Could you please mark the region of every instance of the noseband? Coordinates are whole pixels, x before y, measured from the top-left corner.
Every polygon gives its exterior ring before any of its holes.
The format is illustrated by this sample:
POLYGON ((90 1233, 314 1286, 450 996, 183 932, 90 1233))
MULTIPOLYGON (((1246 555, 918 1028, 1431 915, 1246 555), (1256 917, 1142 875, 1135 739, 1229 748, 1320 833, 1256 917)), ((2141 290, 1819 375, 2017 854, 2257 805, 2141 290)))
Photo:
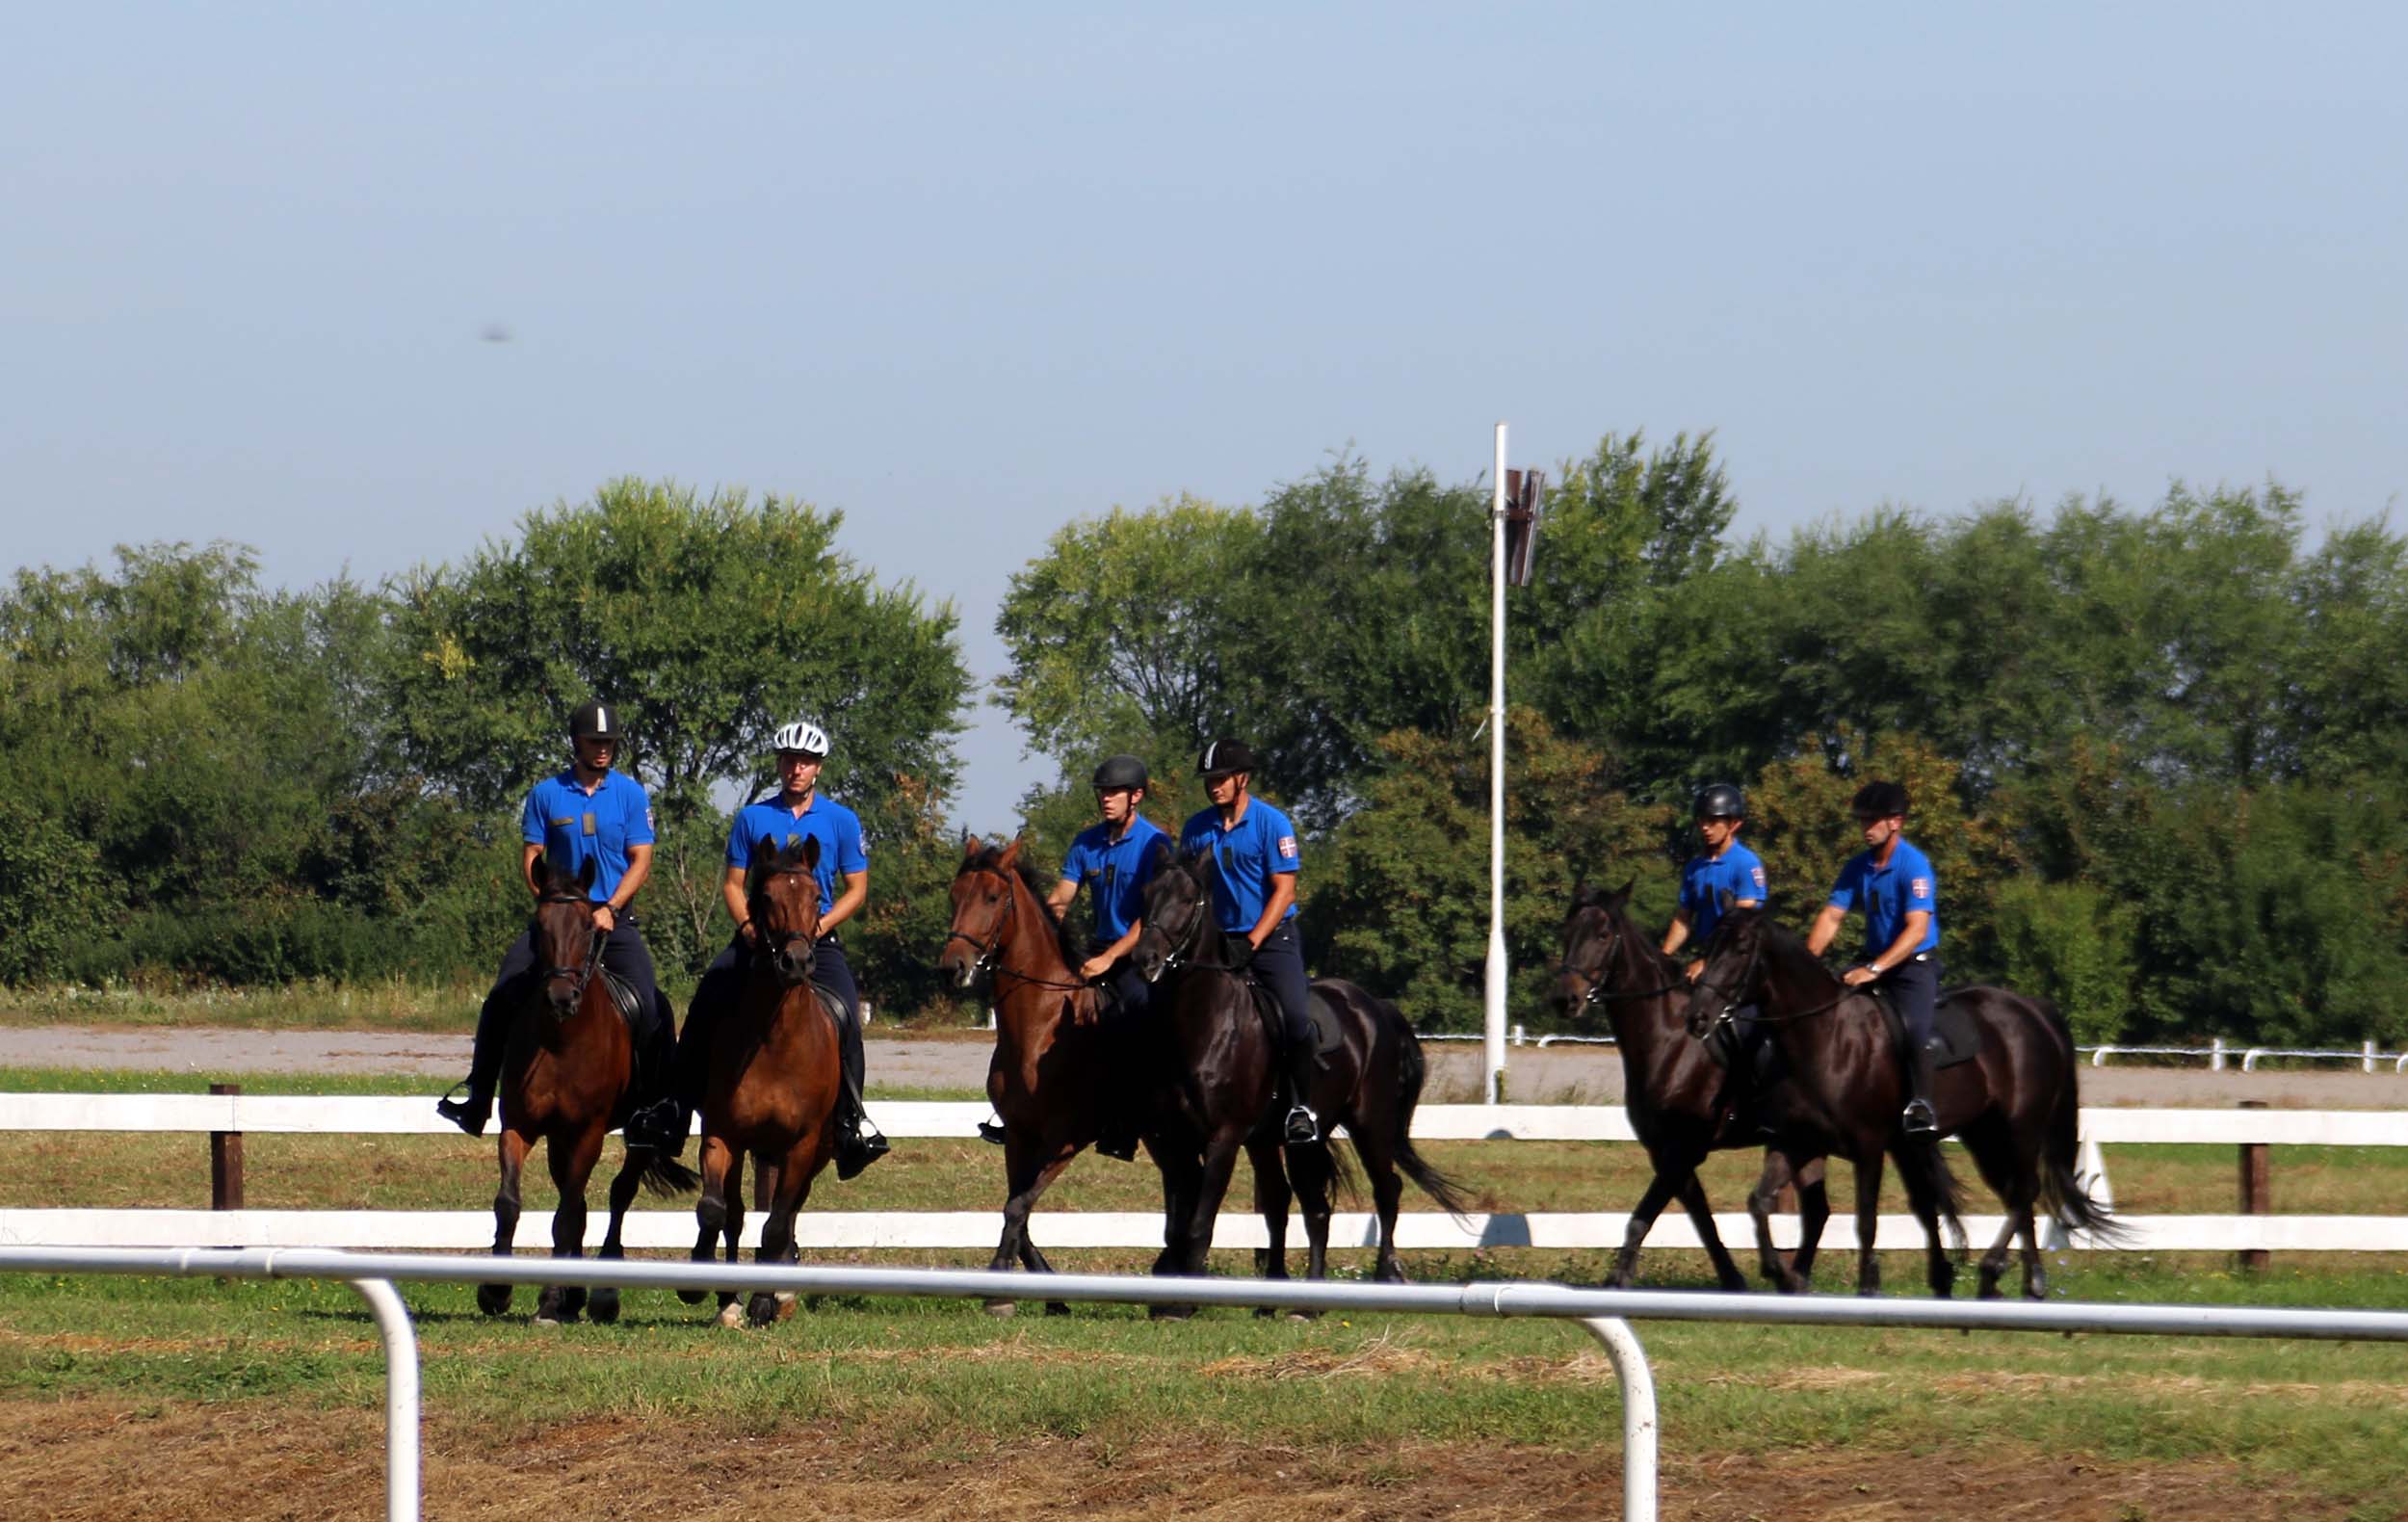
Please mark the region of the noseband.
POLYGON ((1614 990, 1605 986, 1605 977, 1613 965, 1624 937, 1624 931, 1620 923, 1610 918, 1613 930, 1607 940, 1605 955, 1599 959, 1597 971, 1592 973, 1572 963, 1568 958, 1557 965, 1552 975, 1557 977, 1571 976, 1580 978, 1587 986, 1570 1012, 1576 1015, 1602 1002, 1655 997, 1687 987, 1685 983, 1677 982, 1647 989, 1614 990))

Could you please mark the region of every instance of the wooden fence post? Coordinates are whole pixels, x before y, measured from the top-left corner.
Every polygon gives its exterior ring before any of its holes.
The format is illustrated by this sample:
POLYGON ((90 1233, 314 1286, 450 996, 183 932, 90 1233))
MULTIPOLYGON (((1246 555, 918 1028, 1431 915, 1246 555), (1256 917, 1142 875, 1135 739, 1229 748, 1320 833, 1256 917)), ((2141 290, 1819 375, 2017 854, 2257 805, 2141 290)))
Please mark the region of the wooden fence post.
MULTIPOLYGON (((218 1211, 244 1209, 244 1188, 243 1135, 238 1131, 217 1131, 210 1134, 212 1209, 218 1211)), ((208 1089, 213 1096, 241 1094, 241 1085, 213 1083, 208 1089)))
MULTIPOLYGON (((2271 1214, 2269 1146, 2264 1142, 2241 1142, 2238 1149, 2238 1208, 2242 1215, 2263 1216, 2271 1214)), ((2270 1252, 2262 1248, 2249 1248, 2239 1252, 2239 1267, 2246 1272, 2264 1271, 2270 1264, 2270 1252)), ((2238 1103, 2242 1110, 2264 1110, 2268 1107, 2264 1100, 2243 1100, 2238 1103)))

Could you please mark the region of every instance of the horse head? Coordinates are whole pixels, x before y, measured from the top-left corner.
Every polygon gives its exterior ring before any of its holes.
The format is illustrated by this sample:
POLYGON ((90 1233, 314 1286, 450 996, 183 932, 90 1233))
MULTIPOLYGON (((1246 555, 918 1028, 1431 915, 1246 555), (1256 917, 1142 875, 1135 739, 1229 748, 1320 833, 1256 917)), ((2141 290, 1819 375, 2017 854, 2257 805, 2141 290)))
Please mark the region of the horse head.
POLYGON ((806 984, 814 968, 814 944, 819 934, 821 894, 816 870, 821 854, 817 836, 806 836, 798 843, 781 847, 766 833, 753 851, 746 882, 747 905, 754 929, 756 956, 766 959, 785 988, 806 984))
POLYGON ((956 990, 969 991, 992 967, 998 951, 1008 937, 1014 914, 1013 882, 1022 843, 1017 837, 1002 848, 993 847, 976 836, 965 836, 965 856, 949 892, 954 911, 947 938, 937 959, 938 967, 956 990))
POLYGON ((1165 859, 1146 886, 1140 936, 1131 954, 1136 971, 1151 984, 1191 953, 1196 937, 1211 916, 1211 892, 1205 875, 1212 853, 1207 850, 1183 858, 1172 854, 1165 859))
POLYGON ((543 984, 545 1004, 556 1019, 566 1021, 575 1011, 599 964, 605 935, 595 928, 591 888, 596 879, 597 858, 588 854, 573 876, 546 856, 541 860, 540 883, 532 934, 534 949, 544 966, 543 984))
POLYGON ((1767 922, 1764 906, 1736 907, 1727 889, 1722 896, 1724 912, 1712 936, 1698 954, 1703 966, 1690 993, 1686 1023, 1692 1037, 1702 1038, 1721 1020, 1739 1008, 1761 1000, 1767 922))
POLYGON ((1615 891, 1578 887, 1562 931, 1561 955, 1548 985, 1547 1001, 1558 1018, 1573 1019, 1588 1013, 1606 990, 1625 942, 1637 934, 1625 911, 1636 879, 1615 891))

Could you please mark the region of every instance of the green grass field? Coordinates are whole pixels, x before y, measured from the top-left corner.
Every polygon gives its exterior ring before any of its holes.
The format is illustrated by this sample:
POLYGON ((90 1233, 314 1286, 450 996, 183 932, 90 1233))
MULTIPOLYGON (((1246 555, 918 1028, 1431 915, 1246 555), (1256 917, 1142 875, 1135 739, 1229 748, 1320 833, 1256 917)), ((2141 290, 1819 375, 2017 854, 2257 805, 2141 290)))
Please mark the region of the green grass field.
MULTIPOLYGON (((1305 1325, 1213 1311, 1187 1325, 1153 1324, 1125 1307, 999 1322, 961 1302, 824 1300, 766 1332, 724 1332, 665 1292, 630 1292, 620 1325, 543 1330, 478 1316, 466 1288, 406 1287, 422 1336, 431 1449, 468 1470, 512 1445, 556 1443, 597 1423, 658 1427, 736 1450, 784 1433, 868 1434, 898 1473, 990 1467, 1035 1440, 1062 1465, 1173 1469, 1275 1439, 1340 1492, 1405 1501, 1429 1480, 1431 1444, 1551 1473, 1607 1466, 1618 1445, 1618 1404, 1604 1358, 1575 1328, 1521 1322, 1329 1317, 1305 1325)), ((1710 1475, 1881 1460, 1846 1475, 1854 1492, 1915 1477, 1924 1516, 1950 1516, 1949 1489, 1965 1476, 2099 1471, 2126 1476, 2121 1522, 2162 1516, 2147 1477, 2248 1494, 2262 1516, 2408 1516, 2408 1346, 1821 1330, 1659 1324, 1639 1327, 1657 1375, 1671 1487, 1710 1475)), ((378 1409, 382 1369, 372 1327, 350 1292, 334 1286, 0 1275, 0 1413, 30 1430, 78 1410, 111 1432, 168 1431, 216 1413, 285 1442, 327 1418, 378 1409)), ((249 1201, 254 1208, 483 1208, 494 1186, 490 1143, 447 1137, 347 1138, 247 1137, 249 1201)), ((2216 1257, 2091 1253, 2053 1261, 2055 1290, 2073 1299, 2408 1308, 2408 1261, 2300 1253, 2250 1274, 2216 1257)), ((0 1206, 206 1204, 206 1138, 24 1133, 0 1191, 0 1206)), ((1635 1147, 1482 1142, 1429 1148, 1489 1209, 1623 1210, 1644 1183, 1635 1147)), ((1001 1154, 980 1142, 912 1140, 853 1184, 826 1183, 815 1203, 850 1209, 995 1209, 1001 1154)), ((2408 1159, 2395 1149, 2277 1150, 2277 1210, 2394 1213, 2408 1194, 2408 1159)), ((2107 1154, 2120 1203, 2144 1212, 2229 1210, 2234 1160, 2216 1148, 2120 1147, 2107 1154)), ((1594 1282, 1607 1254, 1505 1250, 1411 1255, 1408 1269, 1424 1282, 1504 1276, 1594 1282)), ((1087 1157, 1070 1168, 1045 1208, 1151 1210, 1160 1204, 1151 1169, 1087 1157)), ((0 1090, 196 1090, 213 1076, 0 1070, 0 1090)), ((245 1075, 249 1092, 425 1092, 423 1081, 245 1075)), ((1642 1266, 1651 1286, 1703 1287, 1700 1255, 1660 1250, 1642 1266)), ((1722 1207, 1738 1209, 1753 1162, 1716 1158, 1708 1187, 1722 1207)), ((1060 1267, 1137 1273, 1146 1253, 1059 1253, 1060 1267)), ((1901 1256, 1884 1263, 1893 1293, 1918 1293, 1918 1265, 1901 1256)), ((1812 1515, 1887 1516, 1841 1499, 1812 1515)), ((984 1254, 914 1254, 913 1261, 972 1266, 984 1254)), ((1825 1259, 1822 1287, 1844 1287, 1846 1266, 1825 1259)), ((0 1491, 13 1449, 0 1429, 0 1491)), ((530 1209, 550 1203, 531 1171, 530 1209)), ((1233 1252, 1218 1271, 1251 1272, 1233 1252)))

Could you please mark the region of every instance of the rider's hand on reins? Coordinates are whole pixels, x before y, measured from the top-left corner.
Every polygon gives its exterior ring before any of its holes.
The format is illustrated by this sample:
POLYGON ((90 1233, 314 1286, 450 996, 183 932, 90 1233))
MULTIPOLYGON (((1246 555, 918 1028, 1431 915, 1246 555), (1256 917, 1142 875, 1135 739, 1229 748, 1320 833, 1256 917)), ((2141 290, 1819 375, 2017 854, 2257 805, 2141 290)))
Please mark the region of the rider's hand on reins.
POLYGON ((615 914, 608 904, 598 904, 594 909, 593 920, 596 929, 606 933, 612 932, 615 926, 615 914))

